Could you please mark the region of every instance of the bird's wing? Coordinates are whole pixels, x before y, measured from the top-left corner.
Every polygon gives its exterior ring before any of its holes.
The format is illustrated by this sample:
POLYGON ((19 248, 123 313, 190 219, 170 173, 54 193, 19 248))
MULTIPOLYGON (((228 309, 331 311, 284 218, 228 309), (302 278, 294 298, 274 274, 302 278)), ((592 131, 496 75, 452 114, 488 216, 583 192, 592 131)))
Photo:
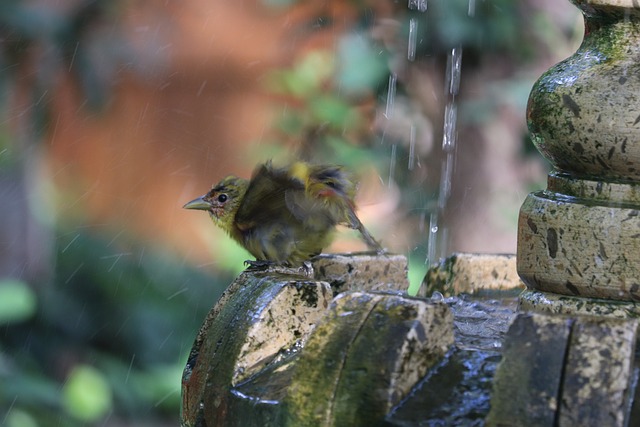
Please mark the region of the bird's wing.
POLYGON ((259 224, 264 224, 280 220, 285 220, 289 212, 285 198, 286 192, 304 192, 304 184, 297 180, 288 177, 285 170, 273 168, 271 163, 260 165, 255 169, 244 197, 236 215, 236 224, 242 231, 254 227, 259 224))

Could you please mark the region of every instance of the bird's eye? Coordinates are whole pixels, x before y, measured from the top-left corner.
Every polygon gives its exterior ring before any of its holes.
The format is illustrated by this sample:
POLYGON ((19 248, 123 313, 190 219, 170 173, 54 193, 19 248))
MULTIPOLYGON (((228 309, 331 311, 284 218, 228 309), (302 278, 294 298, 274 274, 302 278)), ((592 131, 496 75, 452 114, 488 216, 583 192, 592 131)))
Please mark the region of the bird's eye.
POLYGON ((217 201, 221 203, 223 203, 227 201, 228 200, 228 196, 225 194, 221 194, 217 197, 217 201))

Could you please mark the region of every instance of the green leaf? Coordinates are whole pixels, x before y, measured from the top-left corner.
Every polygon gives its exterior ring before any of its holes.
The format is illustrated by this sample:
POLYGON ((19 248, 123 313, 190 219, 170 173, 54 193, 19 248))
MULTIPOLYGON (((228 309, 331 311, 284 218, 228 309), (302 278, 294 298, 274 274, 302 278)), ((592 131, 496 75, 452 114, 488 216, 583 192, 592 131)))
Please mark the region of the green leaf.
POLYGON ((2 424, 8 427, 38 427, 38 424, 34 418, 29 414, 21 410, 13 409, 6 415, 6 424, 2 424))
POLYGON ((311 113, 318 122, 322 124, 326 123, 330 126, 335 129, 341 130, 348 126, 352 127, 356 125, 359 117, 356 110, 350 105, 335 96, 321 96, 311 101, 310 106, 311 113))
POLYGON ((333 59, 330 52, 324 51, 313 51, 300 59, 291 69, 277 70, 269 74, 267 78, 267 87, 275 92, 294 96, 301 99, 309 98, 313 96, 321 90, 323 83, 330 79, 333 73, 335 67, 333 59))
POLYGON ((28 319, 35 313, 37 305, 37 299, 35 294, 27 284, 21 281, 13 279, 0 280, 0 324, 23 321, 28 319))
POLYGON ((428 268, 424 263, 414 262, 410 262, 408 271, 409 287, 407 290, 407 294, 411 296, 416 296, 420 288, 428 268))
POLYGON ((388 77, 389 70, 387 64, 387 54, 380 49, 375 49, 370 40, 362 34, 356 33, 345 37, 340 41, 338 49, 339 61, 339 65, 337 75, 337 79, 347 94, 356 95, 365 94, 374 90, 380 82, 388 77))
POLYGON ((111 389, 106 379, 101 372, 91 366, 83 365, 79 365, 72 370, 63 389, 63 404, 68 413, 77 418, 83 421, 90 422, 94 422, 99 420, 106 415, 112 406, 112 394, 111 389))

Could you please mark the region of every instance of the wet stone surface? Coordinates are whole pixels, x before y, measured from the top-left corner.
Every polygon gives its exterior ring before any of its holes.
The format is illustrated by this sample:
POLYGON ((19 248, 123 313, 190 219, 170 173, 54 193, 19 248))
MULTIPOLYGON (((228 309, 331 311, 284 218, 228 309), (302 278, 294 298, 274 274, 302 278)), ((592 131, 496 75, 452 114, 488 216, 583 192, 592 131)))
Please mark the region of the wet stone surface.
MULTIPOLYGON (((186 427, 220 426, 265 427, 310 425, 467 426, 485 426, 497 367, 502 358, 503 340, 517 308, 517 290, 503 291, 490 290, 446 298, 436 291, 431 298, 411 298, 396 292, 351 291, 340 295, 329 304, 334 290, 328 281, 311 280, 308 275, 247 271, 233 283, 206 320, 196 342, 183 378, 182 425, 186 427)), ((382 255, 376 267, 384 273, 371 280, 366 274, 354 273, 372 271, 372 262, 356 254, 361 268, 349 268, 356 261, 335 263, 338 273, 344 271, 367 285, 386 282, 385 275, 396 269, 403 272, 407 263, 382 255)))
POLYGON ((454 330, 457 347, 467 350, 486 351, 500 351, 504 337, 514 317, 517 306, 517 298, 513 296, 500 299, 473 297, 462 295, 461 296, 444 299, 454 314, 454 330))
POLYGON ((462 295, 457 297, 443 298, 437 294, 432 299, 440 299, 448 305, 454 316, 455 345, 446 356, 419 382, 410 395, 394 408, 387 420, 387 425, 408 427, 421 426, 435 427, 456 425, 473 426, 483 426, 488 413, 494 375, 501 358, 503 340, 514 316, 517 305, 517 298, 510 296, 498 299, 482 298, 475 296, 462 295))
MULTIPOLYGON (((390 411, 383 425, 412 427, 461 425, 468 426, 484 426, 486 417, 489 411, 492 386, 496 369, 502 357, 503 342, 516 310, 517 298, 511 295, 498 299, 464 295, 446 298, 436 293, 432 300, 446 304, 453 314, 455 343, 448 352, 417 384, 407 396, 390 411)), ((249 380, 233 388, 230 409, 237 414, 246 414, 238 418, 239 424, 252 425, 249 421, 258 419, 265 425, 279 425, 285 421, 276 415, 275 406, 279 406, 287 395, 291 382, 297 355, 295 351, 289 356, 249 380)))

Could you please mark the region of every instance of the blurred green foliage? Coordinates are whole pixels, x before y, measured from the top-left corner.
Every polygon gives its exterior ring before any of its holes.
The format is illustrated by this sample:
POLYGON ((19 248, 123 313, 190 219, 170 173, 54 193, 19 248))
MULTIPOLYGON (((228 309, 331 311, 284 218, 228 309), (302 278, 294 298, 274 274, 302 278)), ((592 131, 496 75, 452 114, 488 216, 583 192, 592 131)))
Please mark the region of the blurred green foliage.
MULTIPOLYGON (((429 1, 427 13, 414 10, 409 11, 408 17, 418 21, 418 38, 416 58, 427 54, 445 53, 449 49, 460 46, 468 52, 486 55, 497 51, 510 54, 527 56, 532 52, 526 50, 532 43, 524 43, 527 33, 526 17, 522 15, 523 11, 522 4, 508 0, 448 0, 446 1, 429 1)), ((408 36, 408 23, 405 27, 408 36)))
POLYGON ((96 369, 87 365, 76 365, 72 370, 68 376, 62 390, 62 397, 63 405, 67 413, 79 420, 89 422, 95 422, 103 418, 112 407, 112 396, 111 389, 104 375, 96 369))
POLYGON ((11 279, 0 280, 0 324, 6 324, 26 320, 34 314, 36 309, 36 296, 28 284, 18 280, 11 279))
MULTIPOLYGON (((179 412, 180 377, 194 338, 206 314, 233 277, 221 275, 216 280, 167 253, 135 243, 101 239, 83 230, 73 230, 58 235, 55 282, 50 286, 36 288, 37 310, 33 311, 31 302, 18 311, 23 321, 1 321, 3 333, 0 340, 0 412, 10 414, 12 422, 28 417, 40 426, 51 425, 48 420, 60 419, 60 425, 77 426, 100 419, 106 414, 130 419, 156 417, 176 419, 179 412)), ((17 282, 3 282, 0 286, 0 295, 15 293, 14 300, 32 300, 33 295, 17 282)))
POLYGON ((313 50, 301 57, 290 68, 276 69, 269 75, 266 83, 269 90, 285 99, 286 106, 276 117, 271 142, 261 142, 257 161, 272 156, 287 157, 290 153, 288 145, 292 144, 298 149, 294 156, 318 163, 325 162, 342 164, 357 170, 383 157, 372 146, 372 136, 369 128, 371 119, 353 105, 361 98, 372 95, 374 89, 382 80, 387 78, 386 56, 374 55, 371 42, 362 33, 354 33, 345 38, 354 40, 341 43, 337 53, 324 50, 313 50))
MULTIPOLYGON (((218 281, 175 258, 173 254, 105 234, 93 233, 86 228, 65 230, 53 229, 51 234, 60 233, 56 238, 55 271, 52 283, 26 283, 16 280, 0 280, 0 322, 3 332, 0 336, 0 424, 15 427, 60 425, 73 426, 101 423, 104 418, 127 419, 178 419, 181 373, 200 323, 231 277, 221 274, 218 281)), ((80 0, 64 3, 5 0, 0 8, 0 109, 3 119, 0 134, 0 168, 3 173, 14 171, 19 178, 27 156, 32 152, 24 143, 38 143, 47 131, 52 113, 50 100, 61 75, 69 75, 86 101, 83 106, 96 110, 105 106, 124 64, 130 63, 128 46, 119 30, 119 15, 124 2, 108 0, 80 0), (16 128, 23 134, 12 134, 5 126, 7 116, 12 118, 16 91, 32 102, 19 114, 27 117, 28 126, 16 128)), ((30 198, 39 198, 40 194, 29 194, 30 198)), ((34 215, 44 215, 41 208, 34 215)))

